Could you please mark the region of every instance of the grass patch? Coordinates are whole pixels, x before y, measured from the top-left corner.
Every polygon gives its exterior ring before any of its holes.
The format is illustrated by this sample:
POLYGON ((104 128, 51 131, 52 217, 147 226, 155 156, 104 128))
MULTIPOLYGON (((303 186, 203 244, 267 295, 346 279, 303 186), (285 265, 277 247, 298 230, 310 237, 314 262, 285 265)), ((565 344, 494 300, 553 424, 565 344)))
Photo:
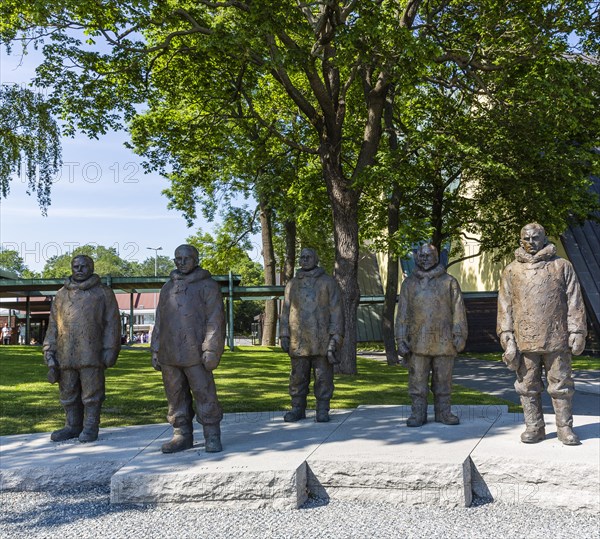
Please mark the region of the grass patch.
POLYGON ((358 342, 356 346, 358 352, 385 352, 385 346, 383 342, 377 341, 367 341, 363 342, 358 342))
MULTIPOLYGON (((600 357, 584 355, 572 357, 572 368, 576 370, 600 370, 600 357)), ((502 355, 501 351, 496 353, 466 353, 460 354, 461 357, 479 359, 490 361, 502 362, 502 355)))
MULTIPOLYGON (((0 351, 0 435, 51 431, 64 425, 64 413, 58 401, 58 386, 49 384, 46 379, 47 368, 44 364, 40 347, 18 346, 1 346, 0 351)), ((288 381, 290 368, 289 357, 278 347, 243 346, 232 352, 226 351, 215 374, 219 399, 226 413, 273 411, 289 409, 288 381)), ((101 427, 111 427, 165 422, 167 406, 160 373, 152 369, 149 348, 122 349, 117 365, 106 372, 106 400, 103 407, 101 427)), ((335 408, 352 408, 362 404, 381 404, 394 405, 411 403, 407 391, 408 370, 397 367, 390 367, 384 362, 358 356, 358 376, 336 375, 334 397, 331 405, 335 408)), ((452 404, 507 404, 512 412, 519 408, 504 400, 454 384, 452 404)), ((314 396, 309 395, 308 408, 315 408, 314 396)))

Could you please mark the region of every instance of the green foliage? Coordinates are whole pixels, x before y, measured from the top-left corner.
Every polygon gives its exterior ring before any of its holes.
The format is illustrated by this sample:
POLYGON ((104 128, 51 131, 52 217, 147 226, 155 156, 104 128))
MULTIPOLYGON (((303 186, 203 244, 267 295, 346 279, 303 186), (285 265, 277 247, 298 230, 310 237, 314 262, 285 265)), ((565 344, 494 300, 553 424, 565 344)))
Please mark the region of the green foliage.
POLYGON ((26 88, 3 85, 0 88, 0 148, 0 194, 4 199, 9 195, 11 179, 22 174, 23 179, 27 182, 27 194, 35 193, 41 210, 44 215, 50 203, 50 194, 53 177, 58 173, 61 163, 60 129, 52 116, 49 104, 40 95, 26 88))
POLYGON ((146 258, 143 262, 132 262, 130 265, 130 272, 132 276, 154 276, 155 274, 159 276, 168 276, 171 271, 175 269, 175 265, 171 257, 163 255, 158 255, 155 260, 154 256, 146 258))
MULTIPOLYGON (((0 435, 4 435, 51 431, 64 425, 64 412, 59 403, 57 386, 46 382, 47 367, 43 364, 41 347, 15 346, 1 346, 0 354, 0 435)), ((226 351, 215 374, 218 395, 225 413, 281 412, 289 408, 288 382, 289 378, 289 357, 277 348, 257 347, 241 347, 233 352, 226 351)), ((106 395, 101 418, 101 428, 158 423, 165 423, 167 405, 160 373, 152 369, 149 348, 122 350, 116 365, 106 371, 106 395)), ((331 405, 335 408, 350 408, 365 404, 406 404, 410 402, 407 391, 407 371, 399 368, 390 368, 383 362, 359 358, 361 376, 335 375, 336 393, 331 405)), ((505 401, 455 385, 453 391, 453 404, 510 404, 505 401)), ((309 396, 308 407, 315 408, 314 398, 309 396)))
POLYGON ((147 167, 169 176, 169 203, 194 221, 198 207, 210 217, 237 195, 252 195, 274 214, 277 227, 291 218, 301 223, 298 236, 325 255, 330 237, 334 237, 336 276, 342 285, 347 311, 347 336, 342 353, 342 367, 352 373, 355 309, 358 299, 357 270, 360 227, 378 250, 391 242, 392 250, 402 254, 416 238, 459 245, 462 231, 480 237, 483 251, 507 252, 524 221, 540 220, 552 235, 563 231, 568 218, 583 219, 599 204, 586 193, 588 173, 598 171, 598 156, 588 151, 599 144, 597 57, 584 61, 573 53, 598 54, 598 14, 596 2, 583 0, 441 1, 382 2, 339 0, 301 3, 284 0, 236 2, 50 0, 19 3, 11 0, 0 6, 0 34, 7 40, 43 46, 46 61, 38 68, 36 84, 51 89, 49 102, 71 132, 78 128, 92 136, 125 123, 130 127, 133 149, 145 157, 147 167), (399 188, 403 224, 393 238, 382 238, 385 202, 399 188), (322 211, 326 193, 330 211, 322 211))
POLYGON ((0 269, 2 269, 16 273, 19 276, 23 276, 22 275, 27 269, 23 259, 20 255, 18 251, 5 249, 0 251, 0 269))
POLYGON ((600 173, 600 156, 597 151, 600 117, 591 111, 600 108, 600 80, 597 75, 597 66, 578 58, 558 56, 551 50, 527 62, 481 75, 482 84, 491 89, 486 95, 459 88, 449 93, 444 81, 417 86, 403 94, 407 97, 403 107, 397 107, 393 118, 399 149, 381 151, 376 164, 362 179, 365 185, 364 223, 363 234, 377 250, 390 248, 402 257, 416 241, 430 240, 439 245, 451 243, 454 255, 460 255, 463 236, 478 239, 482 251, 494 252, 498 259, 512 251, 523 223, 536 221, 544 224, 550 234, 557 236, 563 231, 568 220, 580 221, 589 218, 599 201, 589 190, 589 175, 600 173), (400 186, 401 229, 392 237, 381 236, 387 217, 386 197, 381 195, 381 188, 390 193, 394 184, 400 186), (386 179, 377 183, 375 176, 386 179))
POLYGON ((71 262, 73 257, 80 254, 90 256, 94 261, 94 272, 101 276, 109 275, 114 276, 128 276, 133 275, 132 264, 124 259, 120 258, 115 248, 92 245, 84 245, 73 250, 73 252, 53 256, 48 259, 42 271, 42 278, 59 278, 66 277, 71 275, 71 262))
POLYGON ((254 231, 254 216, 244 208, 237 208, 232 212, 223 216, 223 222, 215 227, 215 237, 209 233, 204 233, 199 229, 196 234, 187 238, 186 242, 196 247, 199 251, 200 265, 213 274, 225 275, 231 272, 242 276, 242 283, 245 287, 264 283, 262 275, 262 267, 256 262, 252 261, 248 253, 252 246, 248 235, 254 231))

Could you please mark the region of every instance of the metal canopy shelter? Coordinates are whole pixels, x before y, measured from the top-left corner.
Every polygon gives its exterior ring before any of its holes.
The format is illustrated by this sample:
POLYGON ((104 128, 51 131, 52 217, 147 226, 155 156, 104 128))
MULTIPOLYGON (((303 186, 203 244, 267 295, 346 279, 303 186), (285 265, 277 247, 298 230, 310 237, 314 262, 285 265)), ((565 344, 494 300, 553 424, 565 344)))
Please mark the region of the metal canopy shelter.
MULTIPOLYGON (((64 279, 22 279, 0 278, 0 307, 15 310, 26 312, 26 339, 29 340, 31 314, 35 313, 50 312, 53 295, 64 285, 64 279), (1 301, 3 297, 10 301, 1 301)), ((215 275, 211 276, 221 285, 222 296, 227 300, 229 329, 228 344, 231 350, 234 346, 233 323, 233 300, 240 300, 277 299, 283 297, 284 286, 267 286, 245 287, 240 286, 241 276, 230 273, 229 275, 215 275)), ((144 292, 159 292, 163 285, 168 281, 168 277, 121 277, 103 276, 100 280, 115 291, 130 294, 130 319, 133 320, 133 294, 144 292)), ((129 324, 130 328, 130 338, 132 338, 133 324, 129 324)))

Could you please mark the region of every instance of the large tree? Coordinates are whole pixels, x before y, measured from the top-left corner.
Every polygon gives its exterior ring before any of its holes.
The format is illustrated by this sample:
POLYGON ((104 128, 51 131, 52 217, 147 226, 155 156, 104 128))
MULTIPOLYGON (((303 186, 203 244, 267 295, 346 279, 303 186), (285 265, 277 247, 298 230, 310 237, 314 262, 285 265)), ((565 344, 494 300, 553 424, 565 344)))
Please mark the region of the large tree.
POLYGON ((243 112, 290 147, 317 158, 331 207, 336 252, 334 272, 343 290, 346 325, 341 371, 355 373, 356 311, 359 299, 357 276, 359 204, 371 167, 375 164, 384 132, 382 118, 392 87, 395 106, 405 107, 403 93, 433 80, 442 80, 450 93, 456 87, 491 100, 498 88, 493 81, 511 85, 511 77, 498 78, 498 73, 523 74, 532 69, 530 59, 566 52, 570 34, 579 28, 587 39, 598 18, 591 1, 567 0, 556 2, 533 0, 468 2, 463 0, 408 0, 399 2, 363 0, 330 0, 305 3, 282 0, 249 1, 145 2, 115 0, 108 5, 94 0, 19 3, 14 0, 3 2, 1 28, 6 38, 15 38, 16 30, 43 27, 43 32, 25 39, 51 39, 44 49, 48 61, 39 72, 38 83, 54 87, 57 105, 67 124, 93 134, 118 124, 120 109, 128 119, 138 114, 134 105, 168 86, 181 85, 183 94, 192 75, 199 82, 190 98, 212 104, 215 110, 221 106, 229 119, 231 101, 245 107, 243 112), (109 54, 96 51, 92 43, 104 38, 112 49, 109 54), (73 34, 72 29, 85 29, 90 47, 73 34))
POLYGON ((0 156, 0 196, 6 199, 10 190, 10 182, 19 176, 27 183, 27 194, 35 194, 43 214, 49 205, 52 180, 60 169, 61 159, 60 129, 51 112, 50 106, 41 95, 29 89, 13 85, 1 85, 0 90, 0 156))
POLYGON ((440 249, 451 249, 452 264, 487 251, 499 259, 512 251, 520 229, 525 222, 540 221, 552 235, 559 236, 568 220, 583 220, 598 206, 598 200, 589 189, 589 175, 600 172, 600 156, 595 150, 599 143, 600 116, 590 111, 600 109, 600 81, 597 64, 585 57, 558 55, 549 50, 547 55, 530 60, 528 67, 518 66, 516 72, 507 69, 487 77, 487 84, 497 89, 486 97, 458 88, 448 93, 446 80, 432 81, 405 93, 408 106, 395 109, 386 120, 391 135, 389 152, 381 151, 372 173, 387 178, 387 206, 375 203, 382 197, 382 186, 372 182, 365 194, 372 204, 365 204, 364 234, 377 250, 387 250, 389 258, 384 319, 384 338, 390 364, 396 356, 393 338, 393 317, 398 283, 393 271, 397 270, 397 258, 406 255, 418 241, 431 241, 440 249), (463 251, 463 241, 468 239, 475 250, 463 251), (389 234, 381 236, 387 220, 389 234), (507 84, 506 77, 516 78, 507 84))
POLYGON ((47 261, 42 271, 42 278, 61 278, 71 275, 71 262, 73 257, 77 255, 85 255, 89 256, 94 260, 95 272, 101 276, 109 275, 114 276, 128 276, 132 275, 132 266, 130 262, 121 258, 115 248, 98 245, 85 245, 75 248, 72 253, 67 253, 50 257, 47 261))
POLYGON ((172 256, 162 255, 152 256, 147 258, 141 262, 130 262, 132 276, 168 276, 171 271, 175 269, 175 265, 172 256))
POLYGON ((22 276, 27 270, 27 267, 23 259, 20 255, 18 251, 14 250, 6 249, 0 249, 0 269, 6 270, 14 273, 18 276, 22 276))

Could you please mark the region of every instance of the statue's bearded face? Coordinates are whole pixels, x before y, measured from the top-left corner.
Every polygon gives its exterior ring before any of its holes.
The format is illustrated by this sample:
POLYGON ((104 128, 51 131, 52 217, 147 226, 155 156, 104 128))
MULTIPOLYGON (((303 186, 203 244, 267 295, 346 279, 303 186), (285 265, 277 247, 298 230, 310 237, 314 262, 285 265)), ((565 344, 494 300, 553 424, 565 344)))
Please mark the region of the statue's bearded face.
POLYGON ((303 270, 308 271, 316 267, 317 265, 317 258, 315 252, 311 249, 303 249, 301 253, 299 258, 300 266, 303 270))
POLYGON ((72 261, 71 265, 72 273, 72 279, 78 282, 86 281, 93 273, 94 269, 93 263, 89 259, 82 257, 75 257, 72 261))
POLYGON ((416 261, 417 265, 422 269, 426 271, 432 268, 437 265, 439 260, 438 256, 437 251, 433 246, 427 245, 422 245, 417 252, 416 261))
POLYGON ((184 274, 188 274, 192 272, 198 265, 198 259, 193 250, 185 248, 175 250, 175 256, 174 261, 177 268, 180 272, 184 274))
POLYGON ((524 250, 529 254, 534 255, 542 249, 547 244, 547 239, 544 230, 537 227, 532 227, 530 228, 524 228, 521 233, 521 239, 520 243, 524 250))

